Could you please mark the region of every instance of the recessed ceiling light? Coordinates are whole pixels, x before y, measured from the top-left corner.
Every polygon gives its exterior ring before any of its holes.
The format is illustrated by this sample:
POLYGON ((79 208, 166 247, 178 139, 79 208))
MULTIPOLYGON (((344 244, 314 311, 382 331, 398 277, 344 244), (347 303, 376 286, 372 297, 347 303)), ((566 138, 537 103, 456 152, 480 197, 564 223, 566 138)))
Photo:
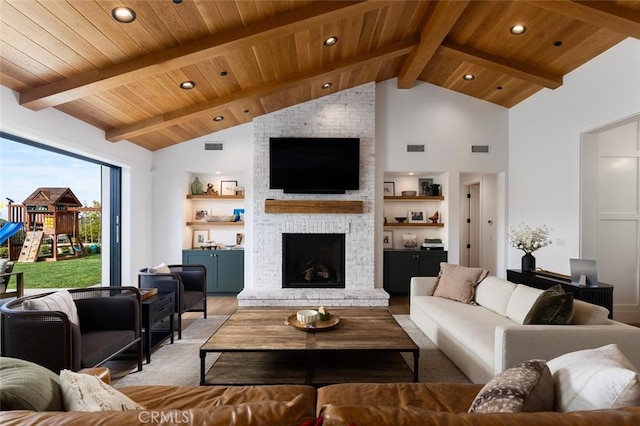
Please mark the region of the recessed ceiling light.
POLYGON ((510 29, 510 32, 515 35, 519 35, 523 34, 526 30, 526 28, 524 25, 520 24, 515 24, 517 25, 513 25, 510 29))
POLYGON ((196 84, 192 81, 185 81, 181 83, 180 84, 180 88, 184 89, 185 90, 189 90, 194 88, 196 84))
POLYGON ((220 76, 227 76, 228 74, 228 72, 226 71, 221 71, 220 74, 220 76))
POLYGON ((560 40, 556 41, 552 44, 556 47, 558 47, 562 46, 563 42, 560 40))
POLYGON ((213 121, 218 122, 225 120, 223 116, 217 116, 213 118, 213 121))
POLYGON ((174 2, 172 3, 178 4, 182 3, 183 0, 171 0, 174 2))
POLYGON ((467 81, 471 81, 475 79, 475 76, 471 74, 465 74, 463 77, 463 79, 467 81))
POLYGON ((331 36, 324 41, 324 45, 328 47, 335 45, 338 41, 338 40, 337 36, 331 36))
POLYGON ((497 85, 496 90, 501 90, 504 88, 502 86, 498 86, 497 85))
POLYGON ((136 13, 132 9, 127 7, 121 6, 122 7, 117 7, 113 9, 111 13, 113 18, 117 21, 121 23, 129 23, 133 22, 136 18, 136 13))
POLYGON ((323 89, 327 89, 331 87, 332 87, 332 83, 326 83, 322 85, 321 88, 323 89))
POLYGON ((248 113, 251 111, 249 109, 245 109, 244 112, 244 113, 248 113))

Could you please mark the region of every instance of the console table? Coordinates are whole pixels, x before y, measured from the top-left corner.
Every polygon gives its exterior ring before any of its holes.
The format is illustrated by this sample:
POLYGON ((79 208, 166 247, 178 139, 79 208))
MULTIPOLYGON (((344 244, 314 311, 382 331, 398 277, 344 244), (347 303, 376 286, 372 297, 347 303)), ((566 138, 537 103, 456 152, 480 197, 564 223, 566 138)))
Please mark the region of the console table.
POLYGON ((613 285, 599 282, 597 287, 579 286, 571 283, 569 279, 557 278, 533 272, 523 272, 520 270, 507 270, 507 280, 516 283, 524 284, 532 287, 545 290, 557 284, 561 284, 564 291, 572 293, 575 299, 602 306, 609 310, 609 318, 613 318, 613 285))

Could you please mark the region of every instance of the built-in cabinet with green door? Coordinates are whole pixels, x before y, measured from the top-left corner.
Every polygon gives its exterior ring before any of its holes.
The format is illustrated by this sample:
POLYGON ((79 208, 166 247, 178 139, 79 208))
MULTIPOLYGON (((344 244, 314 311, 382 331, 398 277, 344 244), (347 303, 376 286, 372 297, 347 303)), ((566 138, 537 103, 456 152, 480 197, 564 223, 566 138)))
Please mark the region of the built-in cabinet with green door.
POLYGON ((410 250, 386 249, 384 252, 384 264, 383 285, 385 290, 391 294, 399 294, 403 295, 409 293, 410 281, 412 277, 419 276, 437 276, 440 270, 440 262, 447 262, 447 252, 440 250, 410 250))
POLYGON ((183 250, 183 264, 201 264, 205 266, 207 270, 207 292, 214 294, 236 294, 243 290, 244 282, 244 250, 183 250))

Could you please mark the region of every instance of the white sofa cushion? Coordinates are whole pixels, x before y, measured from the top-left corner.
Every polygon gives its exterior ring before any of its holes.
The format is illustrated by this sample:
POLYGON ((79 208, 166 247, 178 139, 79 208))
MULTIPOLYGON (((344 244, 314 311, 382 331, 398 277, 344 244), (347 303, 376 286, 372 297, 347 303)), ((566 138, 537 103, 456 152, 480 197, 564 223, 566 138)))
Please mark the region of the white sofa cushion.
POLYGON ((516 284, 494 276, 488 276, 478 284, 476 288, 475 299, 476 303, 505 317, 507 316, 507 309, 509 301, 517 285, 516 284))
POLYGON ((538 299, 538 297, 544 293, 544 290, 536 289, 519 283, 514 290, 507 307, 506 314, 507 317, 517 323, 523 325, 525 319, 533 306, 538 299))
POLYGON ((590 325, 602 325, 609 324, 609 317, 608 319, 609 312, 606 308, 579 300, 573 299, 574 315, 571 321, 571 324, 590 325))
POLYGON ((493 366, 494 362, 495 340, 495 329, 497 325, 514 326, 514 322, 507 318, 498 315, 492 311, 477 305, 464 304, 445 298, 423 296, 418 298, 419 308, 424 313, 449 337, 454 339, 464 346, 486 365, 493 366))
POLYGON ((568 353, 548 361, 547 365, 551 371, 554 382, 556 398, 556 410, 562 412, 616 408, 640 405, 640 384, 637 370, 619 349, 615 343, 598 348, 568 353))

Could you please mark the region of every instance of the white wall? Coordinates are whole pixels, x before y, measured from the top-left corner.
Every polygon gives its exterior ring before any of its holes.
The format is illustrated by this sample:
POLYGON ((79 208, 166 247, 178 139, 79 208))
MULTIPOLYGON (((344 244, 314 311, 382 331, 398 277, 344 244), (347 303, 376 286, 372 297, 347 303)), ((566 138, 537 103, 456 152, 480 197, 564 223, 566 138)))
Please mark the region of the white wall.
MULTIPOLYGON (((538 267, 562 273, 569 273, 569 258, 580 256, 580 196, 580 142, 581 134, 636 114, 640 111, 640 40, 628 39, 564 77, 564 85, 555 90, 545 89, 509 110, 508 224, 514 227, 523 222, 531 226, 546 225, 552 229, 551 233, 553 244, 535 252, 538 267)), ((523 252, 509 247, 508 252, 508 264, 510 268, 519 268, 523 252)))
MULTIPOLYGON (((640 113, 640 40, 628 39, 564 77, 564 85, 554 91, 546 90, 528 99, 510 110, 510 147, 508 193, 508 221, 511 227, 523 222, 533 226, 546 225, 552 229, 551 233, 553 244, 534 253, 538 267, 562 273, 569 274, 569 257, 580 257, 580 135, 640 113)), ((519 269, 522 252, 508 247, 508 266, 519 269)), ((636 309, 632 316, 614 307, 614 317, 629 322, 640 322, 640 315, 636 309)), ((617 288, 614 292, 624 293, 635 289, 617 288)))
MULTIPOLYGON (((206 188, 206 182, 213 182, 218 191, 220 180, 237 180, 239 186, 244 186, 246 197, 244 203, 245 210, 250 206, 253 192, 251 185, 253 173, 253 124, 248 123, 163 149, 153 153, 153 199, 154 213, 152 219, 154 233, 153 260, 154 264, 162 262, 169 264, 178 264, 182 262, 182 250, 191 248, 192 238, 192 229, 185 226, 186 221, 190 220, 192 203, 186 202, 186 195, 190 193, 190 185, 194 176, 198 176, 206 188), (204 146, 205 142, 224 142, 223 151, 205 151, 204 146)), ((217 233, 220 229, 210 228, 210 238, 225 243, 231 243, 229 235, 217 233)), ((246 250, 251 247, 251 228, 248 221, 243 228, 233 228, 233 232, 244 232, 247 243, 246 250)), ((237 208, 242 206, 229 204, 229 208, 237 208)), ((246 215, 247 221, 250 215, 246 215)))
MULTIPOLYGON (((445 228, 449 261, 456 264, 459 260, 460 218, 464 210, 460 203, 460 175, 464 173, 506 173, 508 156, 508 109, 426 83, 418 83, 410 90, 398 90, 396 78, 377 84, 376 89, 376 137, 381 155, 379 168, 388 172, 423 172, 442 173, 447 179, 442 188, 448 207, 445 228), (407 153, 406 144, 425 144, 426 153, 407 153), (489 145, 489 154, 471 153, 471 145, 489 145)), ((495 192, 486 194, 494 198, 484 200, 498 206, 504 204, 504 193, 498 185, 495 192)), ((504 277, 504 257, 490 261, 497 266, 491 271, 504 277)), ((502 218, 497 216, 495 226, 499 230, 505 226, 502 218)))
POLYGON ((141 265, 148 265, 151 261, 151 249, 153 242, 151 222, 147 219, 153 216, 151 193, 148 189, 152 183, 150 174, 152 153, 129 142, 112 143, 105 140, 104 132, 54 109, 48 109, 36 112, 20 106, 18 102, 18 94, 4 87, 0 87, 0 129, 4 132, 27 139, 122 167, 122 285, 137 285, 137 268, 141 265))

